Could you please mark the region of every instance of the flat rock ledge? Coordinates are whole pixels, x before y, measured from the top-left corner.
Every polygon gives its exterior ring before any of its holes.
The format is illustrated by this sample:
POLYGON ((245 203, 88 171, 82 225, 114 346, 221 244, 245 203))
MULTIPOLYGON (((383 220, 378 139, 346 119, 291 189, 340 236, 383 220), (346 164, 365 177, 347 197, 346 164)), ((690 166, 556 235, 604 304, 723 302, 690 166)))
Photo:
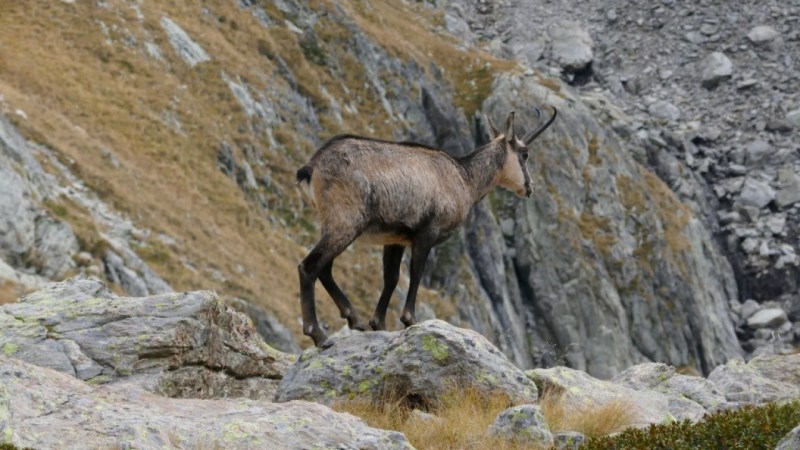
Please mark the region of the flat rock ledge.
POLYGON ((149 393, 133 382, 125 381, 97 386, 88 384, 60 371, 39 367, 17 359, 0 356, 0 443, 10 443, 19 447, 74 449, 99 448, 174 449, 211 449, 216 448, 261 449, 413 449, 402 433, 371 428, 360 419, 348 414, 338 413, 320 404, 296 401, 281 404, 247 399, 226 400, 172 399, 149 393))
POLYGON ((389 398, 405 399, 413 405, 435 401, 447 390, 468 388, 487 393, 505 393, 514 403, 536 403, 538 393, 535 384, 484 337, 475 331, 458 328, 440 320, 429 320, 397 332, 353 332, 338 338, 334 336, 334 345, 325 349, 312 348, 305 351, 294 366, 287 372, 279 385, 276 400, 280 402, 301 399, 328 403, 363 395, 378 400, 389 398))
POLYGON ((247 397, 255 399, 272 399, 278 382, 296 358, 271 348, 262 341, 249 318, 227 307, 213 292, 203 291, 164 294, 138 298, 120 297, 108 291, 101 282, 89 279, 73 279, 58 283, 54 283, 13 303, 0 307, 0 355, 17 358, 38 366, 51 368, 92 384, 102 384, 126 379, 154 392, 171 397, 211 398, 228 397, 247 397))

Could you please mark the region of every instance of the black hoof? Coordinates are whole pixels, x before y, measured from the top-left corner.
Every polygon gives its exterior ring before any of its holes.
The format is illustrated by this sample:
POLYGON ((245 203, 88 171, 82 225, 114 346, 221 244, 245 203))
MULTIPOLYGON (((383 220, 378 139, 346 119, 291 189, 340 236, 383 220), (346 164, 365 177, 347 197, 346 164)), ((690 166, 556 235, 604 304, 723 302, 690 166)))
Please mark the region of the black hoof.
POLYGON ((373 331, 381 331, 386 329, 384 324, 380 323, 377 319, 373 318, 374 319, 370 319, 369 323, 370 327, 373 331))

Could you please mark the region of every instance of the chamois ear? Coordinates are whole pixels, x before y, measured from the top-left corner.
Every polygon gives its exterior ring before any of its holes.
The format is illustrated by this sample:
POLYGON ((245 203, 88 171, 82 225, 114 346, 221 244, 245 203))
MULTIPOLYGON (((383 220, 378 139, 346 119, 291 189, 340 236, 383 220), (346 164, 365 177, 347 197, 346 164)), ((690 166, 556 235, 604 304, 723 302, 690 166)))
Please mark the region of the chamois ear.
POLYGON ((514 121, 515 111, 510 112, 506 121, 505 132, 505 136, 506 140, 510 143, 514 141, 515 139, 513 124, 514 121))
POLYGON ((508 119, 506 119, 506 141, 510 142, 514 142, 514 111, 511 111, 508 115, 508 119))
POLYGON ((493 120, 488 115, 484 115, 484 117, 489 126, 489 128, 490 140, 494 140, 496 138, 500 135, 500 133, 495 124, 493 120))

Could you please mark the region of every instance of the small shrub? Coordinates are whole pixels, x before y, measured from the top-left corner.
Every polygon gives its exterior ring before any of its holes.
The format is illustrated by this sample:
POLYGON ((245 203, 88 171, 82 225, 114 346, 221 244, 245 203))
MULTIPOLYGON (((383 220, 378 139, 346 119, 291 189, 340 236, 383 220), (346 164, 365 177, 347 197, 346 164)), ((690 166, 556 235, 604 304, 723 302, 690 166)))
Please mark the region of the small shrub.
POLYGON ((644 429, 629 429, 613 437, 600 437, 589 439, 580 449, 585 450, 596 450, 605 449, 618 450, 627 449, 678 450, 700 449, 739 450, 772 449, 790 431, 800 423, 800 400, 790 403, 765 405, 760 407, 746 406, 738 410, 726 411, 707 416, 703 421, 696 423, 686 420, 665 425, 653 425, 644 429))

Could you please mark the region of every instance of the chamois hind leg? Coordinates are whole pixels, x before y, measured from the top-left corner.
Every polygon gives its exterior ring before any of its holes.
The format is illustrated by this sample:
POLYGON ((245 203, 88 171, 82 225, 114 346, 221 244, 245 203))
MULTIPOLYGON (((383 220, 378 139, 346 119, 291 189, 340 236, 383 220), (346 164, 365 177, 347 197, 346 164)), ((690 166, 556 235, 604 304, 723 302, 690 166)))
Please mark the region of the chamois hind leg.
POLYGON ((392 296, 398 282, 400 268, 405 247, 401 245, 385 245, 383 253, 384 287, 374 314, 369 322, 370 326, 373 330, 386 330, 385 319, 386 312, 392 296))
POLYGON ((416 297, 419 285, 432 245, 425 240, 413 242, 410 269, 410 280, 408 293, 405 305, 401 316, 401 320, 406 328, 416 323, 415 310, 415 305, 416 297))
POLYGON ((367 330, 359 315, 349 300, 334 281, 332 274, 332 269, 333 259, 321 271, 319 278, 324 287, 336 304, 340 311, 341 317, 347 319, 349 328, 363 331, 367 330))
POLYGON ((313 249, 298 266, 298 270, 300 282, 301 306, 303 321, 303 333, 312 338, 316 347, 326 347, 331 345, 327 340, 327 336, 322 330, 317 320, 314 293, 314 284, 326 266, 332 262, 334 258, 341 254, 354 239, 357 235, 336 237, 323 233, 323 236, 313 249))

